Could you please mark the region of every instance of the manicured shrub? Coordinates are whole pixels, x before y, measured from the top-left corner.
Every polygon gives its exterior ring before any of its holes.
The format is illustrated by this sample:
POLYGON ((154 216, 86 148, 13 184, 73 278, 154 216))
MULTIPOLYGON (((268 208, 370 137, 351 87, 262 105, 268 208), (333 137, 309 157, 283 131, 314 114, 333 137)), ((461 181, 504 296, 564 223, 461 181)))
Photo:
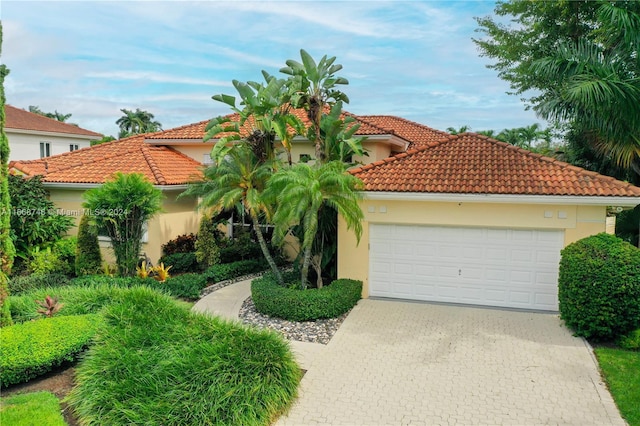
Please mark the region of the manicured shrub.
POLYGON ((196 235, 192 233, 181 235, 172 240, 168 241, 166 244, 162 245, 162 250, 163 256, 168 256, 179 253, 192 253, 196 251, 196 246, 195 246, 197 239, 196 235))
POLYGON ((263 259, 257 260, 244 260, 231 263, 220 264, 212 266, 206 269, 202 275, 209 284, 216 283, 221 281, 259 272, 266 270, 269 267, 263 259))
POLYGON ((62 412, 58 398, 53 393, 46 391, 39 391, 22 394, 18 394, 2 398, 0 412, 0 424, 5 425, 29 425, 36 424, 39 426, 68 426, 61 413, 62 412))
POLYGON ((220 249, 220 263, 230 263, 242 260, 249 260, 262 259, 264 256, 258 243, 252 241, 248 238, 249 234, 247 233, 247 237, 230 241, 227 246, 220 249))
POLYGON ((606 234, 599 234, 578 241, 566 247, 562 252, 559 275, 559 306, 562 319, 577 335, 596 340, 612 340, 631 331, 640 326, 640 250, 614 236, 606 234))
POLYGON ((70 284, 74 286, 84 287, 100 285, 104 284, 122 288, 128 288, 139 285, 152 285, 156 282, 152 278, 144 279, 137 277, 116 277, 105 275, 87 275, 82 277, 78 277, 71 280, 70 284))
POLYGON ((102 256, 100 250, 98 238, 98 231, 96 227, 91 225, 89 215, 83 215, 79 224, 77 240, 75 264, 75 271, 77 276, 96 274, 100 272, 102 268, 102 256))
POLYGON ((320 289, 309 289, 303 290, 280 286, 274 277, 269 273, 261 278, 253 280, 251 287, 252 298, 257 310, 263 314, 293 321, 309 321, 324 318, 333 318, 341 315, 350 310, 360 300, 362 291, 362 282, 348 279, 339 279, 320 289))
POLYGON ((55 242, 53 246, 53 250, 58 256, 59 263, 58 268, 55 272, 71 276, 75 276, 75 266, 77 243, 77 238, 72 236, 73 237, 66 237, 55 242))
POLYGON ((640 351, 640 329, 637 329, 621 337, 618 342, 619 346, 623 349, 630 350, 640 351))
POLYGON ((32 321, 3 328, 0 343, 0 387, 6 387, 10 385, 25 382, 49 371, 67 361, 73 361, 89 344, 98 329, 100 317, 96 315, 82 315, 80 316, 64 316, 48 318, 32 321))
POLYGON ((201 290, 206 287, 207 282, 204 276, 196 273, 189 273, 175 276, 166 279, 163 283, 158 283, 157 286, 175 297, 179 297, 189 299, 198 299, 200 296, 201 290))
POLYGON ((124 425, 137 424, 160 425, 268 425, 288 407, 295 396, 301 373, 286 342, 277 334, 263 330, 257 330, 214 317, 196 314, 176 304, 175 300, 143 287, 131 289, 125 298, 109 306, 104 313, 106 325, 96 337, 96 344, 92 346, 76 371, 77 385, 67 398, 83 425, 124 425))
POLYGON ((51 288, 59 287, 68 285, 70 282, 69 278, 63 274, 56 273, 56 274, 17 276, 12 278, 9 283, 9 288, 12 295, 16 295, 24 292, 48 287, 51 288))
POLYGON ((53 273, 56 271, 60 270, 62 265, 58 254, 49 247, 41 249, 37 246, 31 254, 28 263, 27 273, 34 275, 43 275, 53 273))
POLYGON ((172 274, 190 272, 196 272, 200 270, 200 267, 196 258, 196 254, 192 252, 190 253, 176 253, 164 256, 159 259, 159 263, 162 263, 166 266, 172 266, 171 272, 172 274))
POLYGON ((195 244, 195 251, 197 260, 204 268, 215 265, 220 262, 220 246, 219 242, 223 237, 222 233, 217 229, 219 222, 215 221, 210 217, 204 214, 201 220, 197 240, 195 244))

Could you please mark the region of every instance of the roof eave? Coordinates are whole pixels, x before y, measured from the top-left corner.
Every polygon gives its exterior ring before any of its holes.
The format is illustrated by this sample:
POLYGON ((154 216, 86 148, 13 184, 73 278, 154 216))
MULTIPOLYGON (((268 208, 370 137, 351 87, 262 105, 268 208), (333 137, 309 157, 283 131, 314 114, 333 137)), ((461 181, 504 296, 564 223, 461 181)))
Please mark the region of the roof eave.
POLYGON ((24 129, 5 127, 5 131, 8 133, 15 133, 31 135, 61 137, 78 139, 93 140, 98 139, 102 137, 102 135, 96 134, 97 135, 89 134, 68 133, 64 132, 56 132, 36 130, 24 129))
POLYGON ((477 203, 496 203, 500 204, 515 203, 525 204, 570 205, 611 206, 629 207, 633 207, 640 204, 640 196, 581 196, 559 195, 526 195, 504 194, 474 194, 452 193, 428 193, 363 191, 362 193, 365 200, 404 201, 460 202, 477 203))
MULTIPOLYGON (((58 182, 43 182, 43 187, 50 189, 84 190, 94 189, 103 185, 102 183, 80 183, 58 182)), ((163 191, 183 191, 187 189, 189 185, 187 184, 178 184, 174 185, 154 185, 154 187, 163 191)))

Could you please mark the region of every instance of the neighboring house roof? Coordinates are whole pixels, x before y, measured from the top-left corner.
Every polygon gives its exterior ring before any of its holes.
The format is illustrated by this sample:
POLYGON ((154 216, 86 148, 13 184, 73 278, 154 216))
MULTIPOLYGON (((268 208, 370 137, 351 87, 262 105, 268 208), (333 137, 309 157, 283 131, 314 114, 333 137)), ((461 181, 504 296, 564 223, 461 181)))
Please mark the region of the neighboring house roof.
POLYGON ((458 135, 450 135, 436 142, 351 170, 351 173, 362 180, 366 191, 465 194, 545 195, 560 196, 595 196, 640 197, 640 188, 627 183, 550 158, 474 133, 466 133, 458 135))
POLYGON ((449 133, 431 128, 422 124, 411 121, 400 117, 385 115, 361 115, 356 117, 362 122, 365 122, 386 130, 386 131, 410 142, 410 147, 414 148, 431 144, 440 141, 444 137, 449 136, 449 133))
POLYGON ((200 179, 202 164, 191 158, 169 147, 163 146, 151 146, 144 143, 145 135, 137 135, 131 137, 37 160, 23 161, 14 161, 9 164, 9 169, 31 176, 36 175, 42 175, 45 183, 61 183, 102 184, 117 172, 130 173, 140 173, 147 177, 154 185, 181 185, 200 179))
POLYGON ((103 135, 99 133, 84 129, 74 125, 66 123, 21 109, 5 104, 5 114, 6 118, 5 127, 8 130, 14 129, 17 130, 67 134, 68 135, 80 135, 100 139, 103 135))

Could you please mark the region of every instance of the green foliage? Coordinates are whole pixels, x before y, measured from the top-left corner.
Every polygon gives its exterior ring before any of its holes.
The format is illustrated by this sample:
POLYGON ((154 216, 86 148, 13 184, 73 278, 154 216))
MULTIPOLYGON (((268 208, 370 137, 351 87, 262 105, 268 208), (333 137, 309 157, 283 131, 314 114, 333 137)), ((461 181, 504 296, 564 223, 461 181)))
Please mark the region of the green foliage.
POLYGON ((263 259, 254 259, 252 260, 244 260, 231 263, 214 265, 206 269, 202 275, 209 284, 215 283, 226 280, 263 271, 269 267, 263 259))
POLYGON ((91 224, 91 220, 89 215, 83 215, 80 221, 78 230, 76 251, 75 264, 75 272, 77 276, 97 274, 102 268, 102 257, 99 245, 97 228, 91 224))
POLYGON ((618 342, 619 346, 623 349, 630 350, 640 351, 640 329, 636 329, 625 335, 620 338, 618 342))
POLYGON ((94 336, 100 323, 100 317, 96 315, 84 315, 80 316, 66 316, 47 318, 3 328, 0 343, 0 387, 6 387, 13 384, 24 382, 47 372, 67 361, 74 361, 83 350, 87 347, 94 336))
POLYGON ((67 398, 83 425, 128 425, 132 424, 195 425, 203 424, 268 425, 292 403, 301 374, 287 343, 280 336, 272 332, 256 330, 209 316, 194 314, 171 299, 146 288, 131 289, 124 299, 109 306, 104 313, 108 326, 104 328, 76 371, 77 385, 67 398))
POLYGON ((26 261, 33 250, 37 247, 43 248, 60 239, 73 225, 72 218, 59 214, 53 202, 48 199, 48 194, 43 185, 40 176, 36 176, 26 179, 19 176, 9 175, 9 190, 12 202, 11 226, 12 238, 16 248, 17 255, 22 261, 26 261))
POLYGON ((23 293, 28 291, 45 288, 54 288, 68 285, 70 281, 66 275, 58 273, 53 274, 33 275, 11 277, 9 283, 9 287, 11 294, 15 295, 23 293))
POLYGON ((209 215, 203 215, 200 223, 197 241, 195 243, 196 258, 198 262, 204 268, 212 266, 220 262, 220 253, 219 242, 222 238, 221 232, 217 228, 220 222, 214 221, 209 215))
POLYGON ((639 426, 640 424, 640 392, 640 355, 636 352, 601 347, 594 350, 600 366, 605 381, 622 416, 630 426, 639 426))
POLYGON ((611 340, 640 327, 640 250, 614 236, 606 234, 599 234, 575 242, 563 249, 559 273, 559 306, 561 317, 569 327, 573 329, 577 335, 596 340, 611 340))
POLYGON ((362 282, 348 279, 340 279, 333 282, 329 285, 319 289, 302 290, 298 288, 281 287, 269 274, 253 281, 251 287, 252 298, 257 310, 263 314, 293 321, 310 321, 323 318, 334 318, 348 312, 360 300, 362 291, 362 282))
POLYGON ((5 425, 29 425, 36 424, 39 426, 65 426, 68 424, 63 420, 62 412, 58 398, 53 393, 44 391, 13 395, 0 399, 0 424, 5 425))
POLYGON ((167 279, 162 283, 159 284, 159 287, 165 290, 173 296, 187 299, 196 300, 200 298, 201 290, 207 286, 207 281, 204 275, 193 273, 188 273, 180 275, 174 276, 167 279))
POLYGON ((11 317, 9 297, 8 284, 8 277, 4 272, 0 271, 0 328, 6 326, 13 324, 13 321, 11 317))
POLYGON ((44 275, 53 273, 61 268, 61 262, 58 254, 49 247, 41 250, 37 247, 31 254, 27 270, 29 274, 38 275, 44 275))
POLYGON ((176 273, 196 272, 200 270, 200 265, 199 265, 196 257, 196 253, 175 253, 173 254, 164 256, 159 259, 159 263, 163 263, 164 265, 172 267, 171 272, 176 273))
POLYGON ((640 204, 633 209, 623 211, 616 216, 616 236, 628 242, 636 247, 639 247, 640 225, 640 204))
POLYGON ((145 133, 154 132, 162 130, 162 126, 160 122, 154 120, 155 116, 147 111, 136 108, 135 111, 125 109, 121 109, 121 112, 125 114, 115 122, 120 127, 119 138, 122 138, 145 133))
POLYGON ((101 186, 84 193, 85 201, 82 205, 91 211, 96 224, 106 230, 115 253, 119 276, 130 276, 135 274, 141 246, 141 241, 143 234, 143 225, 161 210, 162 198, 162 191, 156 188, 141 174, 127 174, 117 173, 114 178, 101 186))
POLYGON ((30 105, 28 108, 29 112, 36 114, 62 122, 66 122, 72 115, 72 114, 59 113, 56 109, 54 113, 52 113, 43 111, 37 106, 30 105))
POLYGON ((162 252, 164 256, 166 256, 178 253, 191 253, 196 251, 196 245, 197 237, 194 233, 187 234, 181 235, 172 240, 168 241, 166 244, 162 245, 162 252))

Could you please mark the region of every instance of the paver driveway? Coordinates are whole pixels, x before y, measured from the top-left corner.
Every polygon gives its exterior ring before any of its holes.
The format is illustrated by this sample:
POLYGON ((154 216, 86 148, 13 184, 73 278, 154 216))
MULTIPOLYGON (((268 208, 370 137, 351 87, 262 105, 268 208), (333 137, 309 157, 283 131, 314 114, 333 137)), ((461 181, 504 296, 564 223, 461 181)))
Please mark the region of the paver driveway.
POLYGON ((625 425, 600 376, 591 352, 582 340, 571 336, 556 315, 502 310, 377 300, 360 300, 321 355, 311 363, 302 381, 300 397, 287 416, 281 418, 277 425, 437 425, 442 424, 571 425, 625 425))

